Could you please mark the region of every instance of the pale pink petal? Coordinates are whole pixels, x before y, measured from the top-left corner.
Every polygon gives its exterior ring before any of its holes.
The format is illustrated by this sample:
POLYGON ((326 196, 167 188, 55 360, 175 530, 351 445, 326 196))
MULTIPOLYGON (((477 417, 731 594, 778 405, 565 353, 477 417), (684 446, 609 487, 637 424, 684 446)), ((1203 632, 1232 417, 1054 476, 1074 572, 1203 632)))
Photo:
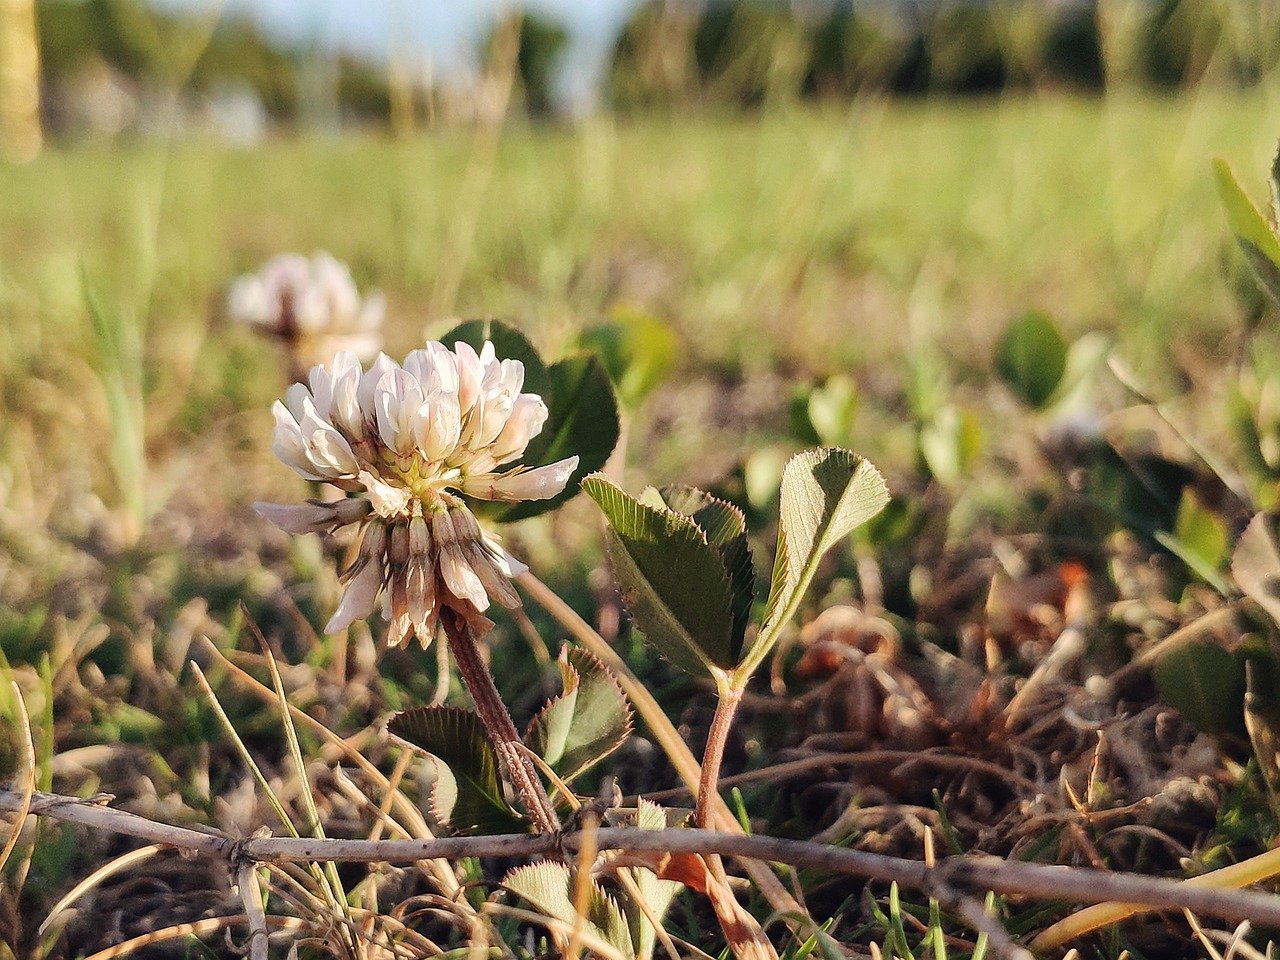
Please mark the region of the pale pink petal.
POLYGON ((374 396, 376 416, 379 434, 384 444, 402 456, 412 453, 416 440, 413 428, 414 417, 423 402, 421 388, 416 378, 406 370, 396 367, 388 372, 379 383, 374 396))
POLYGON ((525 378, 525 368, 521 361, 513 359, 504 359, 500 364, 501 382, 502 386, 506 393, 513 398, 520 394, 525 378))
POLYGON ((515 400, 510 414, 502 430, 493 442, 492 453, 498 466, 521 457, 532 438, 540 433, 548 416, 548 407, 537 394, 520 394, 515 400))
POLYGON ((300 431, 304 439, 308 456, 315 469, 327 479, 349 478, 355 476, 360 468, 348 442, 334 426, 322 418, 309 400, 304 400, 306 414, 299 423, 300 431))
POLYGON ((308 503, 304 504, 278 504, 259 502, 254 504, 254 511, 264 519, 283 530, 291 533, 302 534, 317 532, 327 529, 334 523, 335 513, 333 509, 308 503))
POLYGON ((394 369, 398 369, 398 365, 384 353, 379 353, 361 377, 357 392, 357 399, 359 407, 363 410, 367 418, 372 419, 374 415, 375 405, 375 394, 382 379, 389 372, 394 369))
POLYGON ((461 412, 465 416, 472 408, 479 397, 483 374, 483 369, 480 358, 469 344, 459 341, 454 346, 457 362, 459 382, 459 403, 461 412))
POLYGON ((299 425, 293 416, 282 402, 276 401, 272 408, 275 424, 272 447, 273 453, 284 463, 305 479, 317 481, 327 479, 324 475, 320 474, 312 463, 299 425))
POLYGON ((302 383, 292 383, 285 393, 284 405, 299 423, 303 420, 309 402, 315 404, 309 387, 302 383))
POLYGON ((375 333, 383 324, 386 308, 386 299, 380 291, 372 291, 367 294, 354 325, 355 329, 367 332, 374 336, 380 341, 380 337, 375 333))
POLYGON ((364 566, 348 585, 343 595, 337 610, 324 629, 328 635, 346 628, 356 620, 367 618, 374 610, 383 582, 384 575, 381 563, 377 561, 371 561, 364 566))
POLYGON ((549 499, 559 494, 565 487, 578 465, 579 458, 574 456, 549 465, 532 469, 519 469, 500 475, 487 474, 476 477, 469 477, 464 480, 461 489, 465 494, 481 499, 515 502, 520 501, 549 499))
POLYGON ((228 294, 227 309, 230 316, 237 322, 266 327, 274 327, 279 324, 278 304, 273 304, 266 286, 258 276, 243 276, 235 281, 228 294))
POLYGON ((426 398, 415 418, 415 429, 418 449, 428 461, 443 461, 457 446, 461 429, 460 414, 456 394, 438 391, 426 398))
POLYGON ((341 430, 354 440, 363 439, 365 433, 364 414, 358 402, 358 391, 362 370, 357 354, 346 349, 335 354, 332 363, 332 410, 330 419, 341 430))
POLYGON ((358 475, 359 482, 363 485, 368 494, 376 513, 384 517, 391 517, 401 514, 409 502, 411 495, 407 489, 390 485, 382 481, 367 471, 361 471, 358 475))
POLYGON ((468 601, 478 612, 487 609, 489 605, 488 595, 480 578, 467 560, 458 544, 454 543, 443 547, 439 553, 439 566, 441 577, 448 592, 456 598, 468 601))

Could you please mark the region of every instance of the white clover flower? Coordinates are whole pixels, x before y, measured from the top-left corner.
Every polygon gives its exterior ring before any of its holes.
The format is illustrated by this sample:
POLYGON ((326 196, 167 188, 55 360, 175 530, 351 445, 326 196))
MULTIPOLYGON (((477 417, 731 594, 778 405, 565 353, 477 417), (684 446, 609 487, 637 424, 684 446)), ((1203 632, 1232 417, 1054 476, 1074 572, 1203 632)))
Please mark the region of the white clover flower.
POLYGON ((340 350, 350 350, 363 360, 373 356, 382 348, 381 328, 385 312, 385 299, 376 292, 362 299, 348 267, 327 253, 318 251, 311 259, 298 254, 281 254, 268 261, 258 273, 237 278, 228 295, 227 309, 231 317, 286 341, 303 367, 328 361, 340 350))
POLYGON ((333 484, 354 495, 331 503, 315 499, 299 505, 256 504, 260 515, 291 533, 330 532, 348 524, 364 525, 358 559, 341 575, 347 589, 326 630, 331 633, 371 614, 380 595, 391 626, 389 644, 400 645, 415 635, 424 646, 436 635, 441 610, 448 606, 479 629, 491 626, 483 614, 492 600, 512 609, 521 603, 509 580, 525 568, 504 551, 495 536, 482 529, 459 495, 508 502, 553 498, 562 491, 579 462, 576 456, 533 469, 515 465, 545 423, 549 410, 538 395, 521 392, 525 370, 519 360, 499 360, 487 341, 479 353, 462 341, 451 350, 437 341, 409 354, 402 367, 381 353, 365 370, 353 351, 340 351, 331 362, 312 367, 307 383, 295 383, 275 406, 274 453, 303 478, 333 484))

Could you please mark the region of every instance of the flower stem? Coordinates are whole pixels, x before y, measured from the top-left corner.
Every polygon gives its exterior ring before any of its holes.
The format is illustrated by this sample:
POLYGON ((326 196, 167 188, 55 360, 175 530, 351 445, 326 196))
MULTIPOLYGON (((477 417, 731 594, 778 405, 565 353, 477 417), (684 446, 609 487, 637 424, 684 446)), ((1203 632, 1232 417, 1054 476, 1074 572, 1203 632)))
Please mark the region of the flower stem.
POLYGON ((715 799, 718 795, 718 785, 725 748, 734 717, 742 696, 742 690, 735 685, 720 684, 718 703, 709 732, 701 766, 694 818, 694 825, 699 828, 712 827, 712 812, 715 799))
POLYGON ((536 770, 522 750, 520 737, 495 685, 488 667, 481 658, 472 627, 452 610, 446 609, 441 614, 441 622, 463 681, 475 704, 479 717, 503 767, 524 807, 537 829, 544 834, 559 831, 560 824, 536 770))

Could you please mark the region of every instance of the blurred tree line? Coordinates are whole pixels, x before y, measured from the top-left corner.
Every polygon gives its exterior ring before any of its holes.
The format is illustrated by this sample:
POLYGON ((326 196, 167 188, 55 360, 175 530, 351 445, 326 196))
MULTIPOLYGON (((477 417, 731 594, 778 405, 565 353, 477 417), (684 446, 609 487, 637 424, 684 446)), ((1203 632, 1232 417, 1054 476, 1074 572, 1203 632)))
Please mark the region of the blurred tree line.
POLYGON ((1170 89, 1210 82, 1244 86, 1260 83, 1280 61, 1280 2, 1269 0, 912 0, 843 0, 782 3, 763 0, 647 0, 625 26, 614 49, 609 82, 610 102, 621 109, 710 102, 752 106, 774 98, 842 99, 865 93, 898 95, 994 93, 1012 89, 1065 88, 1087 93, 1100 91, 1108 84, 1130 83, 1170 89))
POLYGON ((271 119, 293 119, 308 112, 308 99, 327 98, 349 118, 385 120, 391 105, 386 68, 349 56, 336 57, 313 49, 289 49, 267 37, 252 19, 234 14, 208 19, 164 11, 140 0, 44 0, 38 4, 37 24, 42 86, 53 91, 69 88, 104 70, 141 88, 171 86, 199 96, 230 88, 252 90, 271 119))
MULTIPOLYGON (((644 0, 616 38, 605 74, 604 102, 620 110, 728 105, 748 108, 779 99, 839 100, 867 93, 894 95, 961 95, 1058 88, 1092 92, 1116 83, 1170 89, 1207 82, 1250 86, 1272 76, 1280 56, 1280 0, 824 0, 644 0)), ((308 101, 325 100, 334 117, 385 122, 395 98, 388 66, 312 49, 288 49, 269 39, 249 18, 227 17, 208 22, 159 10, 141 0, 42 0, 37 11, 43 84, 48 88, 70 83, 92 62, 140 84, 169 81, 196 95, 232 84, 252 90, 272 119, 308 118, 308 101)), ((520 44, 515 64, 517 100, 531 116, 551 114, 557 105, 556 80, 570 36, 565 24, 528 12, 518 13, 520 44)), ((489 68, 500 25, 481 41, 476 57, 482 68, 489 68)))

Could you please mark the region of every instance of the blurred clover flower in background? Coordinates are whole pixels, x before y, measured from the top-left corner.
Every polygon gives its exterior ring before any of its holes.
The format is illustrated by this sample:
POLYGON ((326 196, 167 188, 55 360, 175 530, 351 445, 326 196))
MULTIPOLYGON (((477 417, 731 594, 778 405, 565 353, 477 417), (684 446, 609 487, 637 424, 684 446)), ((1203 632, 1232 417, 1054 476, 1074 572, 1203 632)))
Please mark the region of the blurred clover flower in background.
POLYGON ((347 589, 325 631, 333 633, 371 614, 380 595, 391 626, 388 644, 401 645, 415 635, 425 647, 437 633, 441 611, 449 607, 481 634, 493 625, 483 614, 492 600, 511 609, 521 604, 509 578, 525 568, 503 550, 495 536, 483 530, 461 497, 510 502, 553 498, 563 490, 579 461, 576 456, 533 469, 513 465, 545 424, 549 410, 539 395, 521 392, 525 371, 521 361, 497 358, 492 343, 485 341, 479 353, 462 341, 451 350, 438 341, 409 353, 402 366, 380 353, 366 371, 353 351, 340 351, 330 363, 313 366, 305 384, 296 382, 273 408, 276 424, 272 451, 287 465, 307 480, 327 482, 355 496, 330 502, 314 499, 299 505, 256 504, 260 515, 293 533, 332 532, 351 523, 364 526, 357 560, 341 575, 347 589))
POLYGON ((230 317, 283 341, 289 349, 296 369, 303 372, 311 365, 330 361, 339 351, 348 350, 364 361, 374 357, 382 347, 381 328, 385 313, 385 298, 376 291, 362 299, 347 265, 321 250, 310 258, 294 253, 279 254, 267 262, 258 273, 238 277, 228 294, 227 307, 230 317))

